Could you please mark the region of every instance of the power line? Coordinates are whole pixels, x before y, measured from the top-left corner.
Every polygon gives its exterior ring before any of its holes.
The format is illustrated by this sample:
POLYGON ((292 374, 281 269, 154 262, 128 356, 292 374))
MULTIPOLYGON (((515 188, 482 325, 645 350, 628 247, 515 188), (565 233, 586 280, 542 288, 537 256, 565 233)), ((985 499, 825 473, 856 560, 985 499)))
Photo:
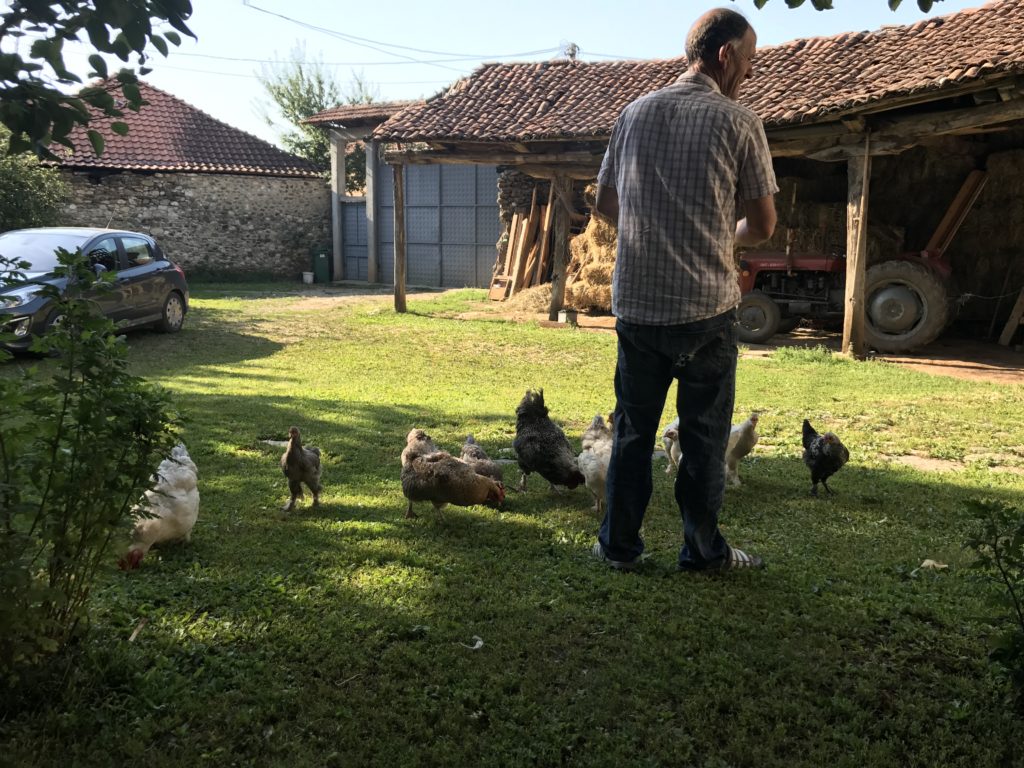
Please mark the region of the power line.
POLYGON ((431 55, 447 56, 475 60, 485 60, 544 54, 559 51, 557 48, 503 55, 487 55, 428 50, 361 37, 318 26, 253 5, 251 0, 243 0, 243 5, 257 11, 286 20, 295 24, 343 39, 350 41, 382 46, 431 55))

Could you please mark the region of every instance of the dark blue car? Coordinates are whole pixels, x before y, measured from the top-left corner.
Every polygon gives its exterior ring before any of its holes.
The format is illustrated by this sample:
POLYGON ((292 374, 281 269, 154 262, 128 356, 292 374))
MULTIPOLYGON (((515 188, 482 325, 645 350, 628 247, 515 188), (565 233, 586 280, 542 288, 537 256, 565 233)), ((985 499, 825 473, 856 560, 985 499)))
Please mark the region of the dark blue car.
POLYGON ((86 255, 97 274, 108 272, 114 275, 113 287, 94 291, 88 296, 119 329, 152 325, 165 332, 176 332, 181 329, 188 309, 188 287, 182 268, 169 260, 151 237, 136 232, 91 228, 35 228, 9 231, 0 235, 0 255, 13 262, 26 261, 32 266, 21 270, 25 280, 12 284, 0 283, 0 330, 15 336, 0 343, 12 350, 26 350, 34 338, 60 319, 59 312, 50 299, 39 292, 46 283, 64 289, 67 280, 54 274, 58 264, 55 252, 60 247, 72 252, 79 249, 86 255))

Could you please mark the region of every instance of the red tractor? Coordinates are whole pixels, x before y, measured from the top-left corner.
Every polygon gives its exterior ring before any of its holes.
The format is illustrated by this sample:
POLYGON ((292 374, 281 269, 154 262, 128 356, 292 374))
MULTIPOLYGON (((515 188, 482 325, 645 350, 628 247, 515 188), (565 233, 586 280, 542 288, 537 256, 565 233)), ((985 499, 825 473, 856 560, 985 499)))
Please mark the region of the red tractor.
MULTIPOLYGON (((935 340, 949 322, 951 299, 951 266, 944 256, 947 247, 984 185, 985 172, 975 171, 970 174, 923 251, 903 254, 875 264, 867 270, 865 288, 865 336, 868 345, 878 351, 888 353, 909 351, 935 340)), ((743 253, 740 260, 740 285, 743 295, 739 309, 739 339, 747 343, 763 343, 776 333, 790 331, 804 318, 842 320, 845 306, 846 255, 790 254, 776 252, 752 251, 743 253)))

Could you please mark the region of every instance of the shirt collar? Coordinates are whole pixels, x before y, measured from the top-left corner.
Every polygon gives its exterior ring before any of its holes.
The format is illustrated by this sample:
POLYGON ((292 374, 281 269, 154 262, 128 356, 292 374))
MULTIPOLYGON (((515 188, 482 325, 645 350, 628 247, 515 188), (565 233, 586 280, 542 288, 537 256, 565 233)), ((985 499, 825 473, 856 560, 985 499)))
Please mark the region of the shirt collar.
POLYGON ((676 79, 676 84, 691 83, 705 86, 716 92, 721 93, 720 87, 712 78, 705 74, 688 69, 676 79))

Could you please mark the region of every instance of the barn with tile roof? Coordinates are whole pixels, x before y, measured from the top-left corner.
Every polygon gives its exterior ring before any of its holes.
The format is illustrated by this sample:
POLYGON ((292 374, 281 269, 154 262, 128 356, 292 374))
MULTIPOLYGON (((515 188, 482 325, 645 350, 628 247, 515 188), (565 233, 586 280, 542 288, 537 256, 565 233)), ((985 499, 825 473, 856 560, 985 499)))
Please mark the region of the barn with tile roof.
MULTIPOLYGON (((56 147, 57 165, 70 185, 71 195, 61 224, 117 227, 148 232, 158 239, 168 254, 191 274, 224 275, 278 275, 300 279, 300 273, 311 269, 311 252, 329 242, 329 189, 324 174, 306 160, 214 118, 174 96, 143 82, 139 85, 146 104, 137 112, 126 110, 120 121, 129 125, 125 136, 111 130, 111 119, 95 113, 88 127, 104 136, 103 154, 96 155, 84 128, 78 127, 70 136, 75 148, 56 147)), ((117 98, 118 88, 110 86, 117 98)))
MULTIPOLYGON (((847 266, 862 270, 869 254, 884 258, 894 249, 923 250, 943 223, 944 214, 972 170, 985 170, 987 181, 948 248, 955 279, 958 317, 976 333, 1001 324, 1024 277, 1024 101, 1024 0, 997 0, 984 6, 903 26, 798 40, 757 50, 755 74, 744 86, 739 100, 762 116, 783 190, 779 197, 780 228, 804 226, 806 206, 832 204, 841 215, 838 245, 852 255, 847 266), (869 195, 866 237, 856 238, 856 227, 842 226, 846 219, 858 220, 865 180, 869 195)), ((588 63, 576 61, 485 65, 434 98, 398 112, 376 129, 372 137, 383 145, 385 159, 396 166, 443 163, 498 163, 565 186, 595 177, 616 116, 631 100, 674 81, 687 65, 682 59, 588 63)))

